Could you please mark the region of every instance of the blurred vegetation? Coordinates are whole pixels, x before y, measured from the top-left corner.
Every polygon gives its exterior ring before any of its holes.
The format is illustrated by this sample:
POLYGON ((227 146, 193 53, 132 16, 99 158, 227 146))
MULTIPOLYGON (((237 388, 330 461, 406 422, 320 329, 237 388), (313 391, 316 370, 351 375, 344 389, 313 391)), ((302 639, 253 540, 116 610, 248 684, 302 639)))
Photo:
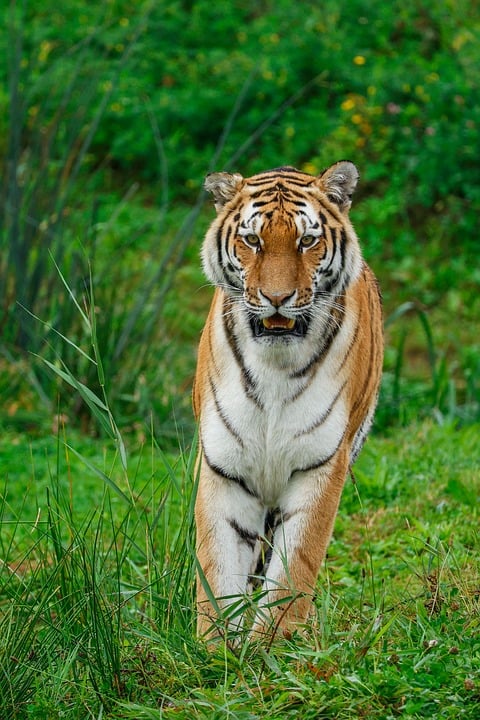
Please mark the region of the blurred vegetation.
POLYGON ((141 432, 145 421, 165 438, 190 423, 189 392, 197 339, 210 297, 199 270, 198 248, 211 211, 203 211, 202 179, 210 169, 234 169, 245 174, 288 163, 313 173, 346 156, 358 165, 362 180, 352 215, 367 257, 379 277, 385 298, 388 342, 379 426, 408 421, 420 412, 466 421, 479 417, 480 344, 478 338, 480 268, 478 262, 480 88, 478 84, 480 17, 478 2, 439 0, 322 2, 234 0, 219 7, 205 1, 111 0, 107 3, 10 1, 2 8, 0 31, 0 135, 2 191, 0 249, 0 392, 5 403, 0 424, 33 431, 58 413, 90 429, 90 407, 42 359, 102 396, 106 391, 118 422, 141 432))

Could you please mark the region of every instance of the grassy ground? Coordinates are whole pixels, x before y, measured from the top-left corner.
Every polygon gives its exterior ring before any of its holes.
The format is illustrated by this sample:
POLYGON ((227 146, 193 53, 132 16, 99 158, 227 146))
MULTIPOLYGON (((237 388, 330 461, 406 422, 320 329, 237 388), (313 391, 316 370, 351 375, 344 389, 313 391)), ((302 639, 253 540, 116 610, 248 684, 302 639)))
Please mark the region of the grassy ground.
POLYGON ((268 646, 251 644, 245 637, 234 651, 222 644, 210 655, 194 635, 192 526, 193 450, 166 457, 153 443, 128 449, 126 471, 114 443, 94 441, 71 432, 28 440, 25 435, 5 435, 0 442, 3 476, 0 594, 0 717, 5 718, 262 718, 268 715, 277 718, 476 718, 480 715, 479 552, 478 501, 480 490, 478 426, 459 427, 423 422, 394 432, 388 437, 371 437, 346 487, 327 560, 318 584, 314 619, 300 636, 268 646))

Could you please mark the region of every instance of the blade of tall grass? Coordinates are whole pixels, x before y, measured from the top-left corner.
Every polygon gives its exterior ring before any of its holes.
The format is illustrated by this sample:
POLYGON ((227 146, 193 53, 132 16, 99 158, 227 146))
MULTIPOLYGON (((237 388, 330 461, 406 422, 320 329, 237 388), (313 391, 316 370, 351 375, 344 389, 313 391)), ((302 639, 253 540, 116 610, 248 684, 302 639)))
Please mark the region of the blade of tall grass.
POLYGON ((84 465, 93 473, 99 477, 106 485, 113 489, 116 494, 126 503, 131 506, 135 505, 133 499, 124 493, 117 483, 113 481, 111 477, 87 459, 84 455, 80 453, 71 445, 67 445, 69 451, 81 460, 84 465))
MULTIPOLYGON (((23 7, 19 9, 12 3, 7 17, 10 35, 9 72, 10 112, 6 190, 4 213, 8 254, 7 273, 1 275, 9 280, 2 297, 11 299, 11 290, 19 305, 10 302, 4 309, 4 323, 17 326, 8 328, 12 341, 22 348, 38 345, 38 334, 19 308, 23 305, 38 316, 54 294, 55 276, 45 270, 48 254, 44 252, 45 246, 54 253, 58 265, 62 264, 65 250, 62 234, 62 223, 65 209, 105 112, 145 25, 145 17, 140 17, 120 56, 115 63, 110 63, 109 81, 101 84, 96 73, 84 78, 88 50, 99 32, 98 28, 78 46, 78 57, 65 83, 54 83, 50 86, 55 89, 55 113, 42 120, 41 112, 37 112, 37 124, 34 128, 28 154, 24 152, 23 135, 27 125, 28 93, 31 88, 31 78, 35 63, 23 63, 22 47, 25 34, 26 14, 23 7), (73 114, 68 109, 78 92, 85 102, 78 103, 73 114), (61 162, 57 162, 59 153, 63 153, 61 162), (42 251, 37 251, 41 243, 42 251)), ((44 106, 54 104, 46 101, 44 106)))
MULTIPOLYGON (((206 194, 202 187, 191 210, 164 254, 158 268, 143 289, 125 322, 113 354, 114 359, 118 358, 126 347, 135 326, 145 305, 155 289, 155 296, 153 302, 154 310, 150 317, 143 334, 143 342, 150 333, 151 329, 162 309, 163 303, 167 293, 171 286, 173 278, 184 257, 186 249, 191 239, 192 233, 205 199, 206 194)), ((251 75, 246 81, 236 99, 218 142, 209 166, 209 171, 213 170, 218 159, 222 152, 234 122, 240 111, 253 77, 251 75)), ((154 120, 153 125, 157 149, 164 177, 166 176, 166 162, 163 152, 163 146, 157 124, 154 120)))
MULTIPOLYGON (((392 412, 398 417, 404 407, 414 404, 416 395, 422 407, 423 412, 430 412, 438 422, 444 422, 445 418, 449 419, 462 418, 463 410, 458 400, 457 382, 454 376, 455 366, 448 363, 446 358, 441 356, 436 347, 432 325, 427 312, 415 302, 405 302, 386 318, 385 325, 386 329, 400 322, 402 322, 397 343, 391 386, 391 400, 392 412), (410 321, 411 316, 417 318, 420 324, 425 344, 428 367, 428 379, 422 382, 406 379, 404 370, 408 365, 408 355, 407 340, 412 330, 410 321)), ((380 404, 380 415, 385 402, 384 398, 380 404)), ((467 405, 470 399, 464 398, 467 405)))

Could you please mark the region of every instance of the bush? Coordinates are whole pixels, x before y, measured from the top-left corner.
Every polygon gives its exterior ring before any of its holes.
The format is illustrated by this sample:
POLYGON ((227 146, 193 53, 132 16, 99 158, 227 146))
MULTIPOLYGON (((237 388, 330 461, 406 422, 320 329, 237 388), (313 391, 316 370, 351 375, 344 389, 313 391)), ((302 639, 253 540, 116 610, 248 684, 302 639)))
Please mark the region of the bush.
MULTIPOLYGON (((60 13, 52 0, 41 3, 10 4, 1 11, 0 50, 9 63, 0 73, 9 91, 0 93, 0 125, 4 146, 0 281, 3 354, 11 359, 28 350, 51 360, 60 357, 85 384, 95 383, 96 368, 57 334, 65 335, 88 354, 88 339, 73 301, 91 303, 91 279, 94 285, 99 339, 108 375, 129 420, 152 411, 152 400, 145 401, 145 386, 169 403, 170 387, 185 384, 193 364, 181 350, 172 364, 171 335, 186 330, 168 319, 178 317, 179 303, 166 295, 186 254, 198 252, 189 243, 199 209, 202 178, 209 169, 234 169, 246 174, 288 163, 313 173, 345 156, 358 165, 362 180, 353 213, 368 257, 381 279, 388 311, 406 300, 435 308, 445 293, 458 292, 465 273, 473 273, 480 194, 477 148, 480 108, 477 78, 479 21, 469 3, 422 2, 334 2, 232 2, 219 9, 204 0, 162 2, 114 0, 102 5, 66 0, 60 13), (187 223, 177 232, 182 203, 193 204, 199 201, 187 223), (182 367, 183 378, 172 382, 175 363, 182 367), (429 267, 429 256, 436 258, 434 272, 429 267), (421 254, 421 273, 414 257, 421 254)), ((55 390, 35 365, 31 379, 47 399, 55 390)), ((191 340, 199 330, 197 318, 187 333, 191 340)), ((195 315, 195 310, 182 300, 182 311, 195 315)), ((194 271, 194 285, 202 282, 194 271)))

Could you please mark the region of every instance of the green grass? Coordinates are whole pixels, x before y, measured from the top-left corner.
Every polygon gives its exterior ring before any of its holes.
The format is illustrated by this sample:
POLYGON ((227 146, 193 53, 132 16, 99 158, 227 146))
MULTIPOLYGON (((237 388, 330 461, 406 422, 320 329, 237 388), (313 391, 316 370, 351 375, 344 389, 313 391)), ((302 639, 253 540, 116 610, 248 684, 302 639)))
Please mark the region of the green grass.
POLYGON ((1 439, 0 450, 3 482, 0 587, 0 717, 5 718, 261 718, 265 717, 338 718, 477 718, 480 711, 479 536, 478 499, 480 492, 478 426, 459 427, 422 422, 393 432, 390 437, 371 437, 351 478, 347 481, 327 561, 319 579, 314 616, 304 635, 266 645, 251 644, 246 637, 234 651, 223 644, 211 653, 195 638, 193 595, 193 450, 166 457, 151 441, 140 447, 133 442, 127 453, 127 473, 113 441, 94 441, 74 432, 33 439, 11 433, 1 439))
POLYGON ((89 329, 73 300, 95 321, 110 405, 122 430, 151 422, 164 447, 176 444, 176 422, 192 433, 188 393, 195 361, 195 348, 210 296, 199 268, 198 252, 204 229, 213 216, 213 208, 203 210, 202 181, 210 170, 230 170, 248 174, 289 163, 315 174, 342 156, 356 162, 362 179, 351 213, 367 259, 380 279, 387 320, 404 307, 412 308, 388 326, 384 401, 377 416, 379 425, 407 424, 419 414, 464 421, 480 420, 478 317, 480 309, 476 236, 480 203, 477 151, 480 116, 477 75, 480 27, 473 3, 427 3, 384 3, 353 0, 343 8, 334 0, 309 4, 309 11, 286 0, 269 3, 231 3, 217 15, 207 0, 192 3, 137 1, 133 16, 125 0, 99 4, 65 0, 60 14, 52 0, 36 3, 5 2, 0 13, 0 48, 6 61, 0 64, 0 148, 0 187, 0 394, 5 403, 0 426, 42 432, 46 417, 54 414, 57 396, 69 422, 91 432, 97 420, 73 387, 53 376, 45 362, 64 362, 76 379, 102 397, 101 379, 90 355, 89 329))

